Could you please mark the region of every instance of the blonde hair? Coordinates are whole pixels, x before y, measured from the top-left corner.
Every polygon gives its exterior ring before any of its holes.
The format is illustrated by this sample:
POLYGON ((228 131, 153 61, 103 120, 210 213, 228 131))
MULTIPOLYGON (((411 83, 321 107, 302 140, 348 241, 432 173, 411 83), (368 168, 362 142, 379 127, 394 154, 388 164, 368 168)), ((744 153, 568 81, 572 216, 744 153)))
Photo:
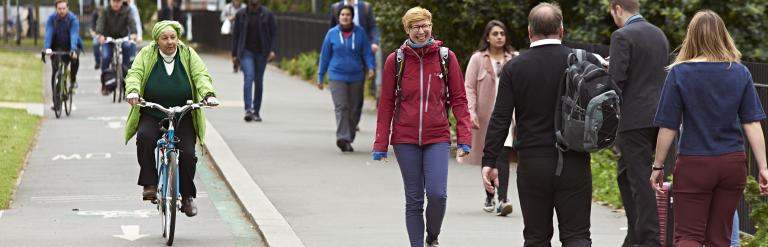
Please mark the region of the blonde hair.
POLYGON ((432 21, 432 15, 430 11, 424 8, 418 6, 412 8, 408 10, 402 18, 403 27, 407 33, 413 23, 426 20, 430 22, 432 21))
POLYGON ((703 58, 708 62, 733 62, 740 63, 742 54, 736 47, 721 17, 711 10, 701 10, 695 14, 688 27, 686 36, 680 48, 680 50, 674 62, 669 68, 681 63, 688 62, 696 58, 703 58))

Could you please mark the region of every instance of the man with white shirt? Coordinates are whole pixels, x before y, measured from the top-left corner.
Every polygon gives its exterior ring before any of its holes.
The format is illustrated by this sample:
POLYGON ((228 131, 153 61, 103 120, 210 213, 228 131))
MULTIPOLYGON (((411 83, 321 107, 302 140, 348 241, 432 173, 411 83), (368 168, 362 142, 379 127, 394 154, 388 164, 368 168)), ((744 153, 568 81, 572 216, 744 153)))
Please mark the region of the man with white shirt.
MULTIPOLYGON (((559 175, 555 173, 558 162, 558 151, 555 146, 554 121, 555 107, 558 102, 558 91, 571 49, 560 44, 564 34, 562 11, 556 4, 541 3, 531 10, 528 19, 529 23, 528 30, 531 47, 505 64, 501 72, 498 94, 487 132, 482 165, 488 165, 495 162, 506 139, 514 111, 516 122, 514 146, 518 153, 517 183, 524 224, 524 246, 549 246, 553 233, 553 212, 557 211, 561 246, 574 247, 591 246, 590 231, 591 196, 592 190, 589 153, 569 151, 562 153, 563 168, 559 175)), ((596 64, 600 64, 593 56, 587 56, 587 60, 596 64)))

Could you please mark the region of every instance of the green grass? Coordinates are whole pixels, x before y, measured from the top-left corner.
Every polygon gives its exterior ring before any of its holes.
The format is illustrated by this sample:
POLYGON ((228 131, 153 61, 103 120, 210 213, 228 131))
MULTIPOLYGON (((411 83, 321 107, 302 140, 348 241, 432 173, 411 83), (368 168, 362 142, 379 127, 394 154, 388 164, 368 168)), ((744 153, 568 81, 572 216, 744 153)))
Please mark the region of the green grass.
POLYGON ((27 114, 25 110, 21 110, 4 108, 0 108, 0 130, 0 141, 0 180, 0 209, 8 208, 12 192, 13 192, 22 166, 28 152, 31 147, 32 140, 37 130, 40 118, 32 115, 27 114))
POLYGON ((0 48, 0 76, 0 101, 15 102, 28 102, 39 103, 43 102, 42 87, 42 82, 43 64, 40 60, 39 53, 13 51, 6 48, 0 48))

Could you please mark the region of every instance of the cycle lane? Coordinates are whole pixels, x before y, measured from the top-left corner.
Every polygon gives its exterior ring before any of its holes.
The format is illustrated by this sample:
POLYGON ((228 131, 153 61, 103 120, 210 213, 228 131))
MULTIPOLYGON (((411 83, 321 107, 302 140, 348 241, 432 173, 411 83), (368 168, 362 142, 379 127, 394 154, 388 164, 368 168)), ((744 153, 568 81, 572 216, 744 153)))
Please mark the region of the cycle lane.
MULTIPOLYGON (((112 97, 101 96, 99 92, 98 71, 94 71, 92 56, 82 56, 79 83, 74 100, 75 108, 70 117, 55 118, 50 108, 50 88, 48 79, 42 82, 46 91, 45 111, 35 144, 24 168, 10 208, 0 211, 0 246, 134 246, 161 245, 165 242, 161 234, 161 221, 155 205, 141 200, 141 189, 136 183, 139 168, 136 160, 135 143, 132 139, 126 146, 123 141, 123 125, 128 108, 126 103, 112 103, 112 97)), ((196 217, 189 218, 179 213, 177 221, 175 245, 192 246, 265 246, 259 233, 243 215, 238 204, 204 155, 198 163, 196 183, 198 190, 197 204, 200 212, 196 217)), ((50 66, 46 64, 44 78, 50 79, 50 66)))

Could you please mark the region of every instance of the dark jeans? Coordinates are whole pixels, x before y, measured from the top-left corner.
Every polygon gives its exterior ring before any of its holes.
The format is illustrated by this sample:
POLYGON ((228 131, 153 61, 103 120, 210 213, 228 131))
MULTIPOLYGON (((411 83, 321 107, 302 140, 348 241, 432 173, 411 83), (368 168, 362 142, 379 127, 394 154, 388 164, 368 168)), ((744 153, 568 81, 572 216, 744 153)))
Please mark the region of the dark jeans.
POLYGON ((253 113, 257 116, 260 116, 260 108, 262 103, 264 74, 267 62, 267 53, 254 53, 246 49, 243 54, 240 60, 240 64, 244 75, 244 82, 243 86, 244 96, 244 105, 245 111, 249 111, 253 113))
POLYGON ((99 67, 102 65, 100 65, 101 57, 101 47, 98 42, 98 40, 95 36, 93 39, 93 52, 95 64, 99 67))
MULTIPOLYGON (((155 154, 156 142, 163 135, 158 124, 160 120, 147 114, 141 114, 136 135, 137 156, 140 167, 140 172, 138 180, 138 185, 142 186, 158 184, 158 174, 155 161, 155 154)), ((195 174, 197 159, 195 152, 196 136, 191 114, 187 114, 176 127, 175 136, 182 141, 176 145, 180 149, 179 162, 179 177, 180 195, 185 196, 196 197, 196 188, 193 181, 195 174)), ((167 127, 167 121, 164 125, 167 127)))
MULTIPOLYGON (((504 201, 508 199, 508 190, 510 166, 509 165, 509 153, 513 151, 511 147, 506 147, 505 145, 502 149, 497 159, 496 166, 498 170, 498 175, 499 183, 497 192, 499 201, 504 201)), ((489 192, 484 189, 487 197, 493 197, 494 195, 493 193, 489 192)))
POLYGON ((363 99, 363 81, 355 82, 331 81, 329 83, 329 88, 331 92, 334 105, 337 129, 336 134, 336 140, 345 140, 350 142, 354 141, 356 133, 355 128, 359 123, 362 110, 361 108, 363 99))
MULTIPOLYGON (((100 63, 102 71, 111 67, 112 65, 112 61, 113 51, 112 51, 114 44, 108 43, 104 43, 106 44, 101 45, 101 63, 100 63)), ((121 46, 122 50, 122 64, 124 68, 130 68, 132 59, 132 56, 134 56, 136 47, 135 44, 128 42, 123 42, 121 46)))
POLYGON ((649 179, 652 171, 649 167, 653 161, 653 156, 658 132, 658 128, 645 128, 620 132, 616 141, 616 147, 620 154, 618 162, 618 185, 626 213, 628 230, 622 247, 646 246, 660 247, 658 212, 655 200, 655 193, 650 186, 649 179))
POLYGON ((558 226, 560 234, 559 238, 563 247, 580 247, 591 246, 590 231, 590 223, 592 187, 591 181, 590 158, 588 153, 567 152, 563 154, 563 169, 560 176, 554 176, 558 160, 557 152, 553 148, 547 152, 536 151, 518 150, 519 160, 517 171, 517 183, 524 224, 524 247, 550 247, 553 234, 553 211, 557 212, 558 226))
POLYGON ((730 246, 734 213, 745 188, 747 171, 746 164, 746 156, 744 152, 736 152, 717 156, 697 156, 679 155, 674 172, 674 197, 675 227, 674 232, 675 246, 681 247, 722 246, 730 246))
POLYGON ((424 197, 426 192, 427 201, 426 214, 426 230, 428 241, 432 241, 438 237, 445 214, 447 198, 447 186, 449 143, 436 143, 421 146, 414 144, 393 144, 395 153, 403 178, 406 201, 405 207, 406 225, 411 247, 423 247, 425 239, 424 197))

